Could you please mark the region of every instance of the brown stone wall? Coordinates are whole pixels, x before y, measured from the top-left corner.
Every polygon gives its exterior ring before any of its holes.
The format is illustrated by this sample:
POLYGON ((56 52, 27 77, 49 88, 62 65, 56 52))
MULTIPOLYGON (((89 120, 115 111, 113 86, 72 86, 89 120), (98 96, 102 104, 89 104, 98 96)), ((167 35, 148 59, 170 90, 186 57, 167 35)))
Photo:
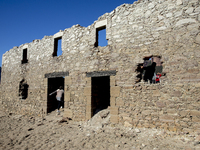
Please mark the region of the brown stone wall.
POLYGON ((91 79, 85 75, 89 72, 97 72, 116 70, 116 75, 110 77, 110 91, 111 96, 110 100, 111 120, 114 123, 123 123, 128 126, 169 128, 171 130, 197 130, 199 124, 198 120, 199 102, 200 64, 200 9, 198 0, 156 0, 152 1, 140 0, 132 4, 124 4, 98 18, 93 24, 87 27, 83 27, 76 25, 50 36, 46 36, 42 39, 33 41, 14 48, 8 51, 3 55, 2 72, 1 108, 11 113, 17 113, 31 115, 42 115, 46 114, 47 104, 48 82, 44 74, 60 72, 69 72, 69 76, 65 76, 65 115, 76 120, 85 120, 91 118, 91 90, 91 79), (143 56, 156 55, 162 56, 163 66, 163 72, 167 73, 162 78, 162 84, 150 85, 146 83, 136 83, 137 77, 136 67, 138 63, 143 63, 143 56), (106 25, 106 39, 108 39, 108 46, 102 47, 94 47, 96 40, 96 29, 106 25), (24 78, 29 86, 27 99, 22 101, 19 97, 19 83, 24 78), (54 39, 62 36, 62 56, 55 57, 51 56, 54 51, 54 39), (29 63, 21 64, 23 49, 27 48, 28 53, 27 58, 29 63))
POLYGON ((199 123, 200 115, 199 108, 200 92, 199 94, 200 89, 199 84, 189 83, 183 83, 175 84, 171 83, 165 84, 151 84, 139 83, 141 84, 134 85, 133 88, 127 89, 123 89, 122 96, 116 99, 116 104, 119 108, 119 117, 120 122, 126 124, 137 127, 157 128, 161 128, 168 129, 174 131, 183 131, 188 132, 199 131, 199 123))

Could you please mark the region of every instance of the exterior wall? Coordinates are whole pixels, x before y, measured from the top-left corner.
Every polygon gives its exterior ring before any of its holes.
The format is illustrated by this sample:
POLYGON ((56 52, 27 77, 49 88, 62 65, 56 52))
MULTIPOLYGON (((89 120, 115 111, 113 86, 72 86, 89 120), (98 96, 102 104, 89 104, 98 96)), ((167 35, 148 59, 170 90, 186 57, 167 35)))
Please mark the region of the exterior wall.
POLYGON ((126 126, 151 127, 165 128, 171 130, 178 131, 183 130, 194 131, 199 130, 200 120, 199 106, 200 94, 200 29, 200 9, 198 0, 141 0, 132 4, 124 4, 118 7, 110 13, 106 13, 91 25, 85 28, 77 25, 59 32, 53 36, 46 36, 42 39, 38 40, 15 47, 3 55, 1 87, 2 85, 1 107, 8 112, 43 116, 46 112, 47 90, 47 79, 44 74, 59 72, 69 72, 69 76, 65 76, 65 115, 70 117, 74 120, 85 120, 91 117, 90 107, 91 87, 91 78, 87 77, 85 73, 97 71, 107 71, 116 70, 116 75, 110 77, 111 104, 110 108, 111 112, 111 121, 114 123, 122 123, 126 126), (138 63, 143 63, 143 56, 158 55, 162 56, 163 66, 163 70, 166 74, 162 79, 162 83, 153 85, 145 83, 136 83, 137 72, 135 70, 138 63), (104 47, 94 47, 96 36, 96 28, 102 25, 106 25, 106 37, 108 40, 108 46, 104 47), (18 95, 19 83, 24 78, 29 84, 28 97, 26 100, 20 100, 18 95), (57 57, 52 57, 54 45, 54 37, 62 36, 62 55, 57 57), (23 48, 28 49, 28 63, 21 64, 23 48))

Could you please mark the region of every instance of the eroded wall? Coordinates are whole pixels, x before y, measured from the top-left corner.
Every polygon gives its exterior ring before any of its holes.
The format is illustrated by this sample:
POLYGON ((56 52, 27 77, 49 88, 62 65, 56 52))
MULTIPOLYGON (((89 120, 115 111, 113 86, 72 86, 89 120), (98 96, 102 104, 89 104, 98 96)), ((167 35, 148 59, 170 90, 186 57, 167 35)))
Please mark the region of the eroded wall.
POLYGON ((91 93, 91 78, 85 76, 87 72, 116 70, 116 75, 111 76, 111 121, 115 123, 122 123, 126 126, 151 127, 165 128, 176 131, 184 130, 195 131, 199 129, 200 115, 199 111, 200 89, 200 31, 200 9, 198 0, 155 0, 149 1, 145 0, 141 0, 132 4, 124 4, 98 18, 93 24, 87 27, 82 27, 79 25, 75 25, 58 33, 53 36, 46 36, 42 39, 33 41, 14 48, 4 54, 2 68, 2 103, 1 107, 8 112, 37 115, 42 115, 46 113, 47 87, 47 79, 44 74, 58 72, 69 72, 69 76, 65 76, 65 102, 66 106, 65 115, 73 118, 73 120, 85 120, 91 117, 90 111, 91 93), (135 70, 138 63, 143 63, 143 56, 156 55, 162 56, 163 66, 163 71, 167 74, 161 78, 161 84, 150 85, 146 83, 135 83, 137 74, 135 70), (106 37, 108 40, 108 46, 104 47, 94 47, 96 37, 96 28, 102 25, 106 25, 106 37), (25 100, 20 100, 18 95, 19 83, 23 78, 26 79, 29 88, 28 98, 25 100), (60 35, 62 35, 62 55, 57 57, 52 56, 54 45, 54 38, 60 35), (28 51, 28 63, 21 65, 22 52, 25 47, 28 51))

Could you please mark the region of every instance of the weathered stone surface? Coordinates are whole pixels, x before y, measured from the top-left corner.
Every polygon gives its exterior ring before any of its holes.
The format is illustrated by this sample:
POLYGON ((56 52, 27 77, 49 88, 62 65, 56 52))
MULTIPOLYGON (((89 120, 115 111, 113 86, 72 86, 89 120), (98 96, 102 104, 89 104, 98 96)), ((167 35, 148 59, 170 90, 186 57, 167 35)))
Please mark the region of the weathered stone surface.
POLYGON ((158 101, 157 103, 156 101, 156 106, 160 108, 162 108, 166 107, 166 104, 162 101, 158 101))
POLYGON ((177 0, 177 3, 175 4, 179 5, 183 4, 182 0, 177 0))
POLYGON ((118 97, 120 93, 120 87, 119 86, 115 86, 110 88, 110 92, 112 97, 118 97))
POLYGON ((185 19, 179 20, 176 24, 176 26, 179 26, 185 24, 191 23, 195 23, 197 21, 194 19, 188 18, 190 19, 185 19))
POLYGON ((174 118, 172 116, 168 115, 161 115, 160 117, 160 121, 165 122, 174 122, 174 118))
POLYGON ((196 43, 200 44, 200 32, 196 37, 196 43))
POLYGON ((175 97, 181 97, 182 93, 181 91, 174 91, 173 93, 172 91, 172 96, 175 97))

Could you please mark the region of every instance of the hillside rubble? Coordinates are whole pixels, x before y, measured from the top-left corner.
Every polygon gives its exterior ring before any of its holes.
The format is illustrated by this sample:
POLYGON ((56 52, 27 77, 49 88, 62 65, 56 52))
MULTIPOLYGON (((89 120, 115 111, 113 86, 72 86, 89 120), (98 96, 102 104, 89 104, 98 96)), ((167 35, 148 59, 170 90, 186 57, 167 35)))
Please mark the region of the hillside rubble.
POLYGON ((178 133, 170 132, 162 130, 155 129, 135 128, 128 128, 123 126, 119 124, 112 124, 109 122, 110 114, 108 109, 102 111, 97 114, 87 122, 74 122, 68 118, 65 118, 62 116, 63 110, 59 116, 54 111, 43 118, 35 117, 28 117, 20 115, 13 115, 11 114, 7 115, 1 111, 0 116, 0 149, 8 150, 12 149, 19 150, 38 149, 44 150, 75 149, 73 150, 82 149, 99 149, 97 150, 106 149, 125 149, 141 150, 139 149, 148 150, 179 150, 177 149, 189 150, 200 149, 200 137, 197 133, 193 135, 185 133, 178 133))

